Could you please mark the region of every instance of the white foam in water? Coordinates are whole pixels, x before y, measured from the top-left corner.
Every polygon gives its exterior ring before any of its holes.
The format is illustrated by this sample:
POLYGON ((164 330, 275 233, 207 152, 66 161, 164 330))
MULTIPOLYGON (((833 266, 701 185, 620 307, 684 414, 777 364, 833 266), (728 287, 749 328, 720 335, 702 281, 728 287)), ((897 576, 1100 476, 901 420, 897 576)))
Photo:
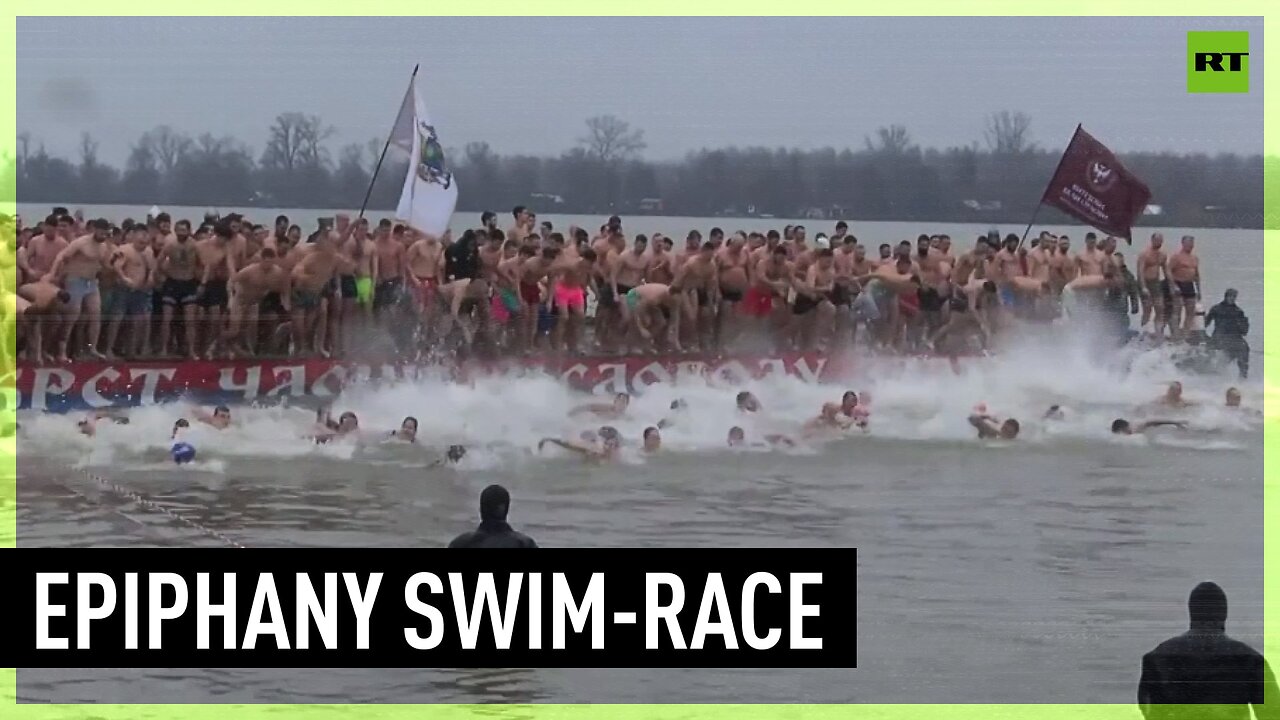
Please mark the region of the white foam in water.
MULTIPOLYGON (((1123 349, 1101 360, 1086 342, 1062 333, 1003 350, 998 357, 963 361, 957 374, 943 361, 896 357, 859 359, 855 376, 837 384, 807 384, 794 378, 773 377, 730 388, 699 382, 650 386, 633 398, 627 419, 612 421, 568 417, 570 409, 585 402, 609 402, 609 397, 586 397, 545 376, 487 378, 467 384, 432 378, 351 387, 334 403, 333 415, 349 410, 358 413, 363 437, 316 445, 306 437, 315 430, 314 411, 287 407, 234 407, 234 427, 221 432, 195 423, 182 438, 197 447, 199 470, 218 473, 232 457, 296 458, 306 456, 418 466, 435 463, 450 444, 465 444, 469 450, 459 469, 477 469, 531 462, 554 462, 567 455, 559 450, 534 451, 541 437, 574 439, 584 430, 612 424, 625 438, 624 462, 643 462, 637 451, 644 428, 671 417, 677 424, 663 431, 664 448, 676 452, 724 450, 729 427, 742 425, 751 441, 773 432, 799 438, 803 423, 817 415, 824 402, 838 401, 844 389, 871 393, 871 432, 850 431, 847 442, 872 442, 883 438, 916 441, 972 442, 976 433, 966 420, 980 402, 997 418, 1017 417, 1024 429, 1018 443, 1073 441, 1143 443, 1210 450, 1240 448, 1243 434, 1257 428, 1261 420, 1254 411, 1233 411, 1222 407, 1226 388, 1235 385, 1244 393, 1246 407, 1260 408, 1263 388, 1257 381, 1240 382, 1233 373, 1201 376, 1177 370, 1171 349, 1123 349), (1119 416, 1136 421, 1158 417, 1189 421, 1192 432, 1157 431, 1144 438, 1112 437, 1108 427, 1119 416), (1179 379, 1194 407, 1178 411, 1143 408, 1179 379), (419 420, 418 446, 382 442, 408 415, 419 420), (734 396, 742 388, 754 392, 764 406, 764 412, 745 416, 736 410, 734 396), (1046 409, 1057 403, 1066 416, 1060 421, 1042 421, 1046 409), (682 413, 668 409, 678 397, 689 405, 682 413)), ((37 452, 73 453, 81 467, 152 464, 167 455, 174 420, 190 414, 191 406, 176 404, 130 410, 128 425, 99 422, 97 438, 80 436, 74 423, 80 416, 42 415, 22 418, 24 439, 37 452)))

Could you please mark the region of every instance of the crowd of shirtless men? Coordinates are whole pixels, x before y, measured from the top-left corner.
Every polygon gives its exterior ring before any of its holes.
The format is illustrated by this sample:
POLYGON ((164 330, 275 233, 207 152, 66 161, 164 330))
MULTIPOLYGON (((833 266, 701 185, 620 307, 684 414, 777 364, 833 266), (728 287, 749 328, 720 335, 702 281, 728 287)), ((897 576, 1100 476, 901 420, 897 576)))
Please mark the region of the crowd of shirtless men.
POLYGON ((19 229, 17 253, 19 336, 29 362, 66 363, 72 358, 219 357, 288 355, 347 355, 368 350, 373 339, 390 337, 399 356, 415 358, 438 348, 514 355, 533 353, 716 352, 739 350, 831 349, 859 342, 891 350, 959 353, 985 348, 1017 320, 1048 320, 1060 315, 1064 289, 1089 297, 1128 293, 1142 298, 1142 326, 1177 339, 1190 330, 1200 295, 1199 264, 1190 235, 1169 255, 1158 233, 1136 259, 1137 273, 1130 273, 1114 238, 1085 234, 1083 249, 1073 253, 1069 237, 981 235, 967 252, 954 247, 948 235, 925 235, 868 251, 842 223, 810 239, 803 225, 760 233, 691 230, 681 243, 666 235, 628 235, 616 216, 594 231, 571 226, 562 233, 524 207, 515 207, 505 231, 497 214, 482 213, 480 226, 457 237, 426 235, 402 224, 341 215, 320 221, 309 237, 282 215, 268 228, 237 215, 207 217, 199 225, 161 213, 142 222, 86 221, 60 207, 36 225, 19 229), (596 310, 588 323, 588 292, 596 310))

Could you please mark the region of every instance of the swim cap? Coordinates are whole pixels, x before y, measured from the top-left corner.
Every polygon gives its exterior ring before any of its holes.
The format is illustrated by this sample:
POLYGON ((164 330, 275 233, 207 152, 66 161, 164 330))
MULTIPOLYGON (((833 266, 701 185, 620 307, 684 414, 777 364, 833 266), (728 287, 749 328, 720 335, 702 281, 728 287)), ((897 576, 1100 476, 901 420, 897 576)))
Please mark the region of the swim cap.
POLYGON ((171 449, 171 456, 175 463, 179 465, 192 462, 195 458, 196 454, 195 448, 191 445, 185 442, 175 442, 171 449))

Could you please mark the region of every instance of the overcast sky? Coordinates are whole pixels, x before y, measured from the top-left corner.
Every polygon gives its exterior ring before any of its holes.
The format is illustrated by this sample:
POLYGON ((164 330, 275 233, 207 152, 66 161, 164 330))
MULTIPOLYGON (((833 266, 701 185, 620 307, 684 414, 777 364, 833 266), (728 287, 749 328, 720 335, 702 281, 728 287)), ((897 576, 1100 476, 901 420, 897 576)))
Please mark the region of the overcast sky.
POLYGON ((18 18, 18 124, 55 153, 74 157, 81 131, 89 130, 100 143, 100 159, 122 165, 131 143, 145 130, 164 123, 191 134, 234 135, 260 153, 270 122, 282 111, 318 114, 336 129, 332 147, 387 136, 414 64, 421 62, 419 82, 445 146, 458 148, 481 139, 502 153, 557 154, 575 144, 589 115, 614 114, 644 130, 649 159, 669 159, 700 148, 726 146, 858 147, 880 125, 902 123, 921 146, 944 147, 981 141, 986 115, 997 110, 1023 111, 1032 117, 1033 142, 1061 149, 1078 122, 1116 150, 1259 153, 1262 149, 1262 25, 1259 19, 1150 18, 307 18, 24 18, 18 18), (1187 30, 1249 30, 1252 91, 1246 95, 1189 95, 1184 88, 1187 30))

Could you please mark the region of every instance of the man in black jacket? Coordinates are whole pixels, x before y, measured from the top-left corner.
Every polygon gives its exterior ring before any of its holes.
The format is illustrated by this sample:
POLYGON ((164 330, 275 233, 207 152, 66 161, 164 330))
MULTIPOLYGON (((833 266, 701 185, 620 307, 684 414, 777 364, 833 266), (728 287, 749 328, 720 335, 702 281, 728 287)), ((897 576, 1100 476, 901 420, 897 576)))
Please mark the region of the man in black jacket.
POLYGON ((516 531, 506 522, 510 501, 509 493, 504 487, 495 484, 485 488, 480 497, 480 510, 481 522, 475 531, 461 534, 450 543, 449 548, 537 548, 536 543, 529 537, 516 531))
POLYGON ((1206 333, 1213 324, 1212 336, 1207 344, 1208 348, 1225 353, 1228 358, 1236 363, 1239 369, 1241 378, 1246 378, 1248 373, 1250 349, 1245 337, 1249 331, 1249 321, 1242 309, 1236 303, 1238 292, 1234 289, 1228 289, 1225 293, 1223 302, 1212 307, 1205 317, 1205 327, 1206 333))
POLYGON ((1280 717, 1280 690, 1263 656, 1249 646, 1226 635, 1227 599, 1222 589, 1215 583, 1203 582, 1194 589, 1189 597, 1190 627, 1189 631, 1164 642, 1143 657, 1142 674, 1138 690, 1138 704, 1146 720, 1182 718, 1213 718, 1225 720, 1248 720, 1250 704, 1259 719, 1280 717), (1263 705, 1267 693, 1271 695, 1270 704, 1263 705))

